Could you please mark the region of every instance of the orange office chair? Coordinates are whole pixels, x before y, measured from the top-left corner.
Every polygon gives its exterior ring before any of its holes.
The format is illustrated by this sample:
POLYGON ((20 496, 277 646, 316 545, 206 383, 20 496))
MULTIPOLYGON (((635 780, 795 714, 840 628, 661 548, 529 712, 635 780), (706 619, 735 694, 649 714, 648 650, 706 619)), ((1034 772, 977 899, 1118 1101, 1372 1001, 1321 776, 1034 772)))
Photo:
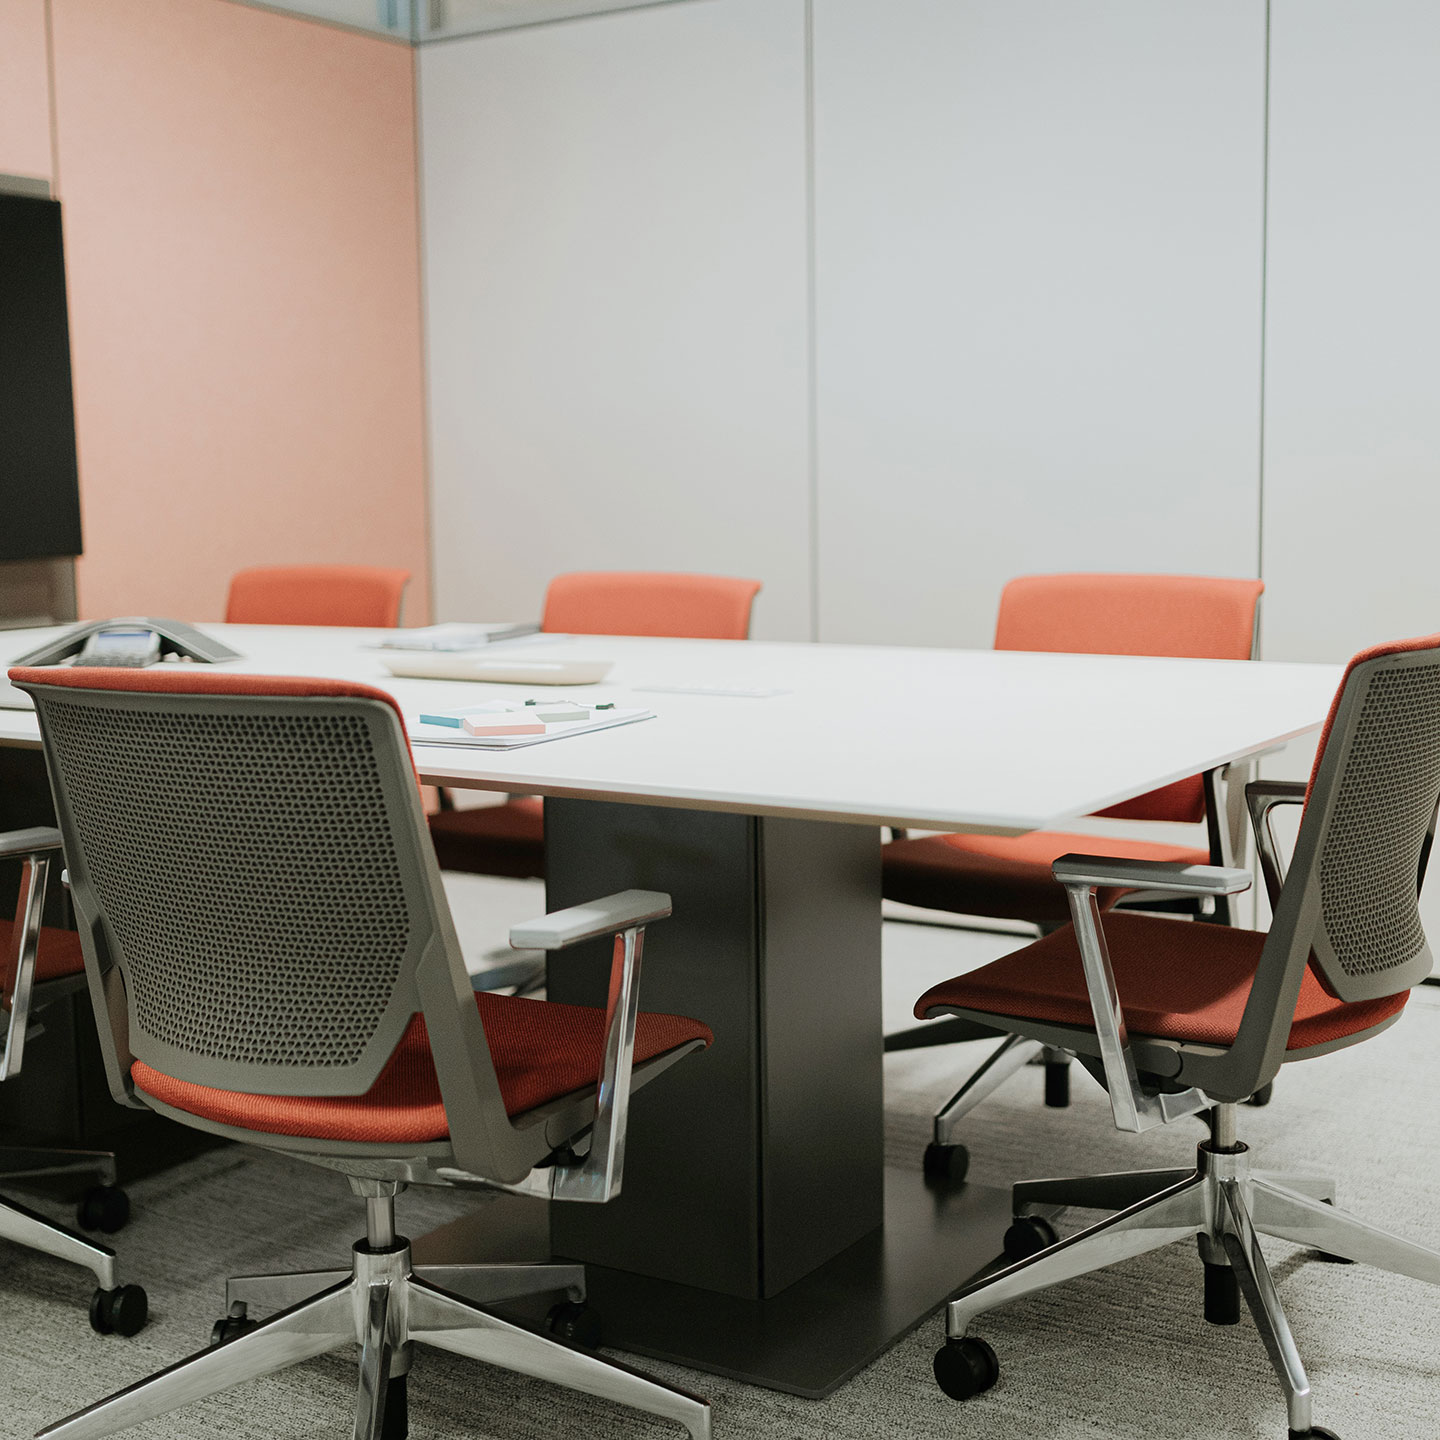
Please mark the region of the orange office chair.
POLYGON ((316 565, 308 566, 251 568, 235 573, 230 584, 225 615, 226 623, 394 628, 400 623, 404 589, 411 576, 407 570, 362 566, 316 565))
MULTIPOLYGON (((0 859, 21 861, 21 879, 14 922, 0 921, 0 952, 5 958, 0 983, 0 1003, 5 1027, 4 1046, 0 1053, 0 1082, 21 1074, 30 1020, 47 1006, 84 987, 84 965, 77 933, 41 925, 50 864, 61 857, 61 833, 53 828, 39 827, 0 834, 0 859)), ((90 1306, 90 1324, 99 1333, 137 1334, 147 1320, 147 1296, 141 1286, 118 1284, 115 1252, 8 1199, 0 1198, 0 1237, 91 1270, 98 1282, 90 1306)), ((78 1173, 99 1175, 102 1183, 86 1191, 78 1205, 78 1222, 84 1228, 115 1232, 129 1219, 129 1200, 118 1184, 113 1153, 0 1144, 0 1175, 13 1179, 78 1173)))
POLYGON ((1366 650, 1351 662, 1330 712, 1309 785, 1256 782, 1246 792, 1275 919, 1269 934, 1122 911, 1103 912, 1104 891, 1140 887, 1183 895, 1217 897, 1249 888, 1244 870, 1073 854, 1056 859, 1052 873, 1066 895, 1073 923, 1012 955, 933 988, 916 1003, 916 1015, 959 1015, 1004 1032, 1073 1050, 1109 1093, 1116 1129, 1138 1134, 1194 1115, 1208 1118, 1210 1133, 1191 1168, 1024 1182, 1013 1187, 1015 1222, 1005 1248, 1019 1262, 964 1289, 947 1307, 946 1344, 935 1357, 936 1382, 953 1398, 967 1399, 993 1386, 1000 1372, 994 1350, 968 1330, 976 1316, 1002 1304, 1174 1242, 1198 1238, 1207 1321, 1233 1325, 1243 1295, 1286 1395, 1290 1440, 1334 1435, 1313 1423, 1311 1389, 1257 1236, 1266 1235, 1440 1286, 1440 1255, 1336 1209, 1334 1182, 1320 1175, 1271 1173, 1237 1137, 1237 1103, 1273 1079, 1280 1067, 1368 1040, 1390 1026, 1433 965, 1416 904, 1440 799, 1440 635, 1366 650), (1282 802, 1305 807, 1288 875, 1269 835, 1269 811, 1282 802), (1118 1212, 1058 1243, 1042 1212, 1073 1205, 1118 1212))
MULTIPOLYGON (((557 576, 548 587, 542 621, 544 632, 738 640, 747 639, 754 598, 761 588, 761 582, 707 575, 634 572, 584 572, 557 576)), ((516 797, 501 805, 464 809, 443 808, 430 819, 431 832, 442 869, 518 878, 544 878, 543 804, 537 797, 516 797)))
POLYGON ((637 1009, 644 927, 670 913, 668 895, 631 890, 515 928, 511 941, 548 950, 614 934, 608 1009, 472 993, 430 843, 399 709, 386 693, 351 683, 158 667, 146 670, 16 668, 10 676, 36 703, 109 1084, 116 1101, 340 1172, 367 1206, 367 1232, 335 1271, 232 1278, 212 1346, 48 1428, 47 1436, 100 1437, 328 1351, 361 1344, 354 1433, 370 1440, 404 1440, 408 1373, 417 1341, 619 1402, 683 1426, 694 1440, 709 1440, 707 1404, 558 1337, 599 1344, 578 1264, 416 1266, 395 1226, 395 1196, 409 1184, 472 1186, 545 1196, 557 1202, 603 1203, 620 1191, 630 1093, 712 1039, 703 1023, 637 1009), (559 1292, 548 1335, 510 1323, 486 1307, 494 1301, 559 1292), (277 1311, 256 1326, 247 1307, 277 1311))
MULTIPOLYGON (((994 645, 999 650, 1185 657, 1243 660, 1253 658, 1262 581, 1165 575, 1074 574, 1021 577, 1009 582, 1002 593, 994 645)), ((883 848, 883 895, 890 900, 961 914, 1032 922, 1044 933, 1066 923, 1066 895, 1050 874, 1053 861, 1065 853, 1095 847, 1096 838, 1069 833, 1038 832, 1015 837, 951 834, 893 841, 883 848)), ((1102 811, 1101 815, 1138 821, 1208 823, 1209 849, 1143 840, 1103 840, 1116 856, 1164 863, 1228 863, 1230 856, 1220 777, 1213 773, 1180 781, 1102 811)), ((934 1180, 960 1180, 968 1169, 968 1152, 954 1139, 961 1118, 1023 1065, 1044 1059, 1046 1104, 1068 1105, 1070 1057, 1050 1048, 1011 1037, 936 1114, 933 1140, 926 1153, 926 1171, 934 1180)), ((977 1038, 993 1033, 959 1019, 886 1036, 886 1050, 915 1048, 977 1038)), ((1100 903, 1108 909, 1124 898, 1173 909, 1175 902, 1113 887, 1100 891, 1100 903)), ((1230 919, 1224 896, 1206 898, 1216 919, 1230 919)))

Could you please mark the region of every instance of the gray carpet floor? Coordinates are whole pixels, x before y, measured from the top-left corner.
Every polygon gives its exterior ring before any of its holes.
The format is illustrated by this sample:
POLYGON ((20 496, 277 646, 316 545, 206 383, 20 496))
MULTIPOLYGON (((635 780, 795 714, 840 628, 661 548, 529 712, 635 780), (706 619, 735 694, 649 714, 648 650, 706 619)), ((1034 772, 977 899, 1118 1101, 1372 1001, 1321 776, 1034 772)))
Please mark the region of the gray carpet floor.
MULTIPOLYGON (((1192 1245, 1144 1257, 993 1313, 980 1326, 1002 1357, 997 1389, 963 1407, 942 1397, 929 1374, 942 1326, 934 1318, 826 1402, 811 1402, 642 1361, 642 1365, 713 1400, 718 1440, 907 1437, 1123 1437, 1127 1440, 1281 1440, 1285 1413, 1252 1323, 1219 1330, 1200 1320, 1200 1269, 1192 1245)), ((228 1273, 341 1264, 363 1214, 338 1176, 237 1146, 209 1153, 134 1186, 135 1220, 117 1239, 126 1271, 151 1292, 153 1322, 133 1340, 95 1337, 85 1321, 88 1279, 79 1271, 7 1246, 0 1255, 0 1435, 22 1436, 198 1347, 221 1308, 221 1279, 228 1273)), ((1422 990, 1399 1025, 1372 1043, 1283 1071, 1270 1108, 1242 1111, 1243 1135, 1269 1166, 1325 1170, 1339 1178, 1343 1206, 1440 1248, 1440 1113, 1432 1089, 1440 1072, 1440 990, 1422 990)), ((1315 1388, 1317 1420, 1348 1440, 1434 1434, 1440 1411, 1440 1292, 1356 1266, 1333 1266, 1277 1241, 1266 1246, 1315 1388)), ((1020 1073, 971 1117, 974 1179, 997 1184, 1027 1176, 1187 1163, 1202 1128, 1189 1121, 1143 1138, 1115 1133, 1103 1095, 1077 1071, 1075 1104, 1066 1112, 1040 1106, 1040 1073, 1020 1073)), ((621 1409, 435 1352, 421 1352, 411 1380, 411 1435, 486 1440, 547 1440, 568 1435, 643 1440, 680 1433, 621 1409)), ((348 1434, 355 1374, 352 1350, 189 1407, 132 1433, 157 1440, 261 1439, 348 1434)), ((918 1166, 933 1105, 985 1051, 974 1045, 888 1057, 888 1145, 894 1163, 918 1166)), ((475 1199, 450 1192, 410 1191, 399 1201, 401 1229, 413 1236, 475 1207, 475 1199)))

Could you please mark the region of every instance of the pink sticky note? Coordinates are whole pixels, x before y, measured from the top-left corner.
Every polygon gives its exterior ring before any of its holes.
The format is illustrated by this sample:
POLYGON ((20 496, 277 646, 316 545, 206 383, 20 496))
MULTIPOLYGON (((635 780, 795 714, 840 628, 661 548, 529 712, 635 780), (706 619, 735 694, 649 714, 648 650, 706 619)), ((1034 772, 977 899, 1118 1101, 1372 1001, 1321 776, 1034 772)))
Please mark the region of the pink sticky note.
POLYGON ((543 734, 547 731, 545 724, 536 722, 520 723, 510 719, 466 716, 462 722, 464 731, 471 736, 497 736, 543 734))

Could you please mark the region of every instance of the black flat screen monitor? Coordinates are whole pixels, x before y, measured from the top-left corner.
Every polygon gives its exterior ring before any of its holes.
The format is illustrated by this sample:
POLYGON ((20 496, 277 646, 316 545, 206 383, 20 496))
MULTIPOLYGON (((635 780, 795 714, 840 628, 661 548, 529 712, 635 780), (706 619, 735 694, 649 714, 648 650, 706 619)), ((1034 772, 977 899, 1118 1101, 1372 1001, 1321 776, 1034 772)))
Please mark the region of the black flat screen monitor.
POLYGON ((78 555, 82 546, 60 204, 46 199, 0 193, 0 562, 78 555))

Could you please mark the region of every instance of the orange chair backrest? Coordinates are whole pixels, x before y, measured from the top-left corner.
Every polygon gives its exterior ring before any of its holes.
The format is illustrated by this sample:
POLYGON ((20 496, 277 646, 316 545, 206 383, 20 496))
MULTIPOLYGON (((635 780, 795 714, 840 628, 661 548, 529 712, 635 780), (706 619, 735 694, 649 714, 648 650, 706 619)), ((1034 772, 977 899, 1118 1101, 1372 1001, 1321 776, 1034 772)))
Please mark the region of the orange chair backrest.
MULTIPOLYGON (((1061 574, 1020 577, 1008 583, 1002 593, 995 640, 995 649, 1031 651, 1248 660, 1253 657, 1257 609, 1263 581, 1191 576, 1128 574, 1061 574)), ((1099 812, 1117 818, 1194 822, 1204 818, 1204 784, 1198 775, 1099 812)))
POLYGON ((762 582, 710 575, 649 572, 577 572, 555 577, 548 587, 541 628, 548 632, 742 640, 748 638, 751 610, 762 582))
POLYGON ((316 565, 310 566, 252 568, 235 573, 230 585, 225 616, 227 623, 368 627, 389 628, 399 625, 403 592, 411 574, 406 570, 364 566, 316 565))

